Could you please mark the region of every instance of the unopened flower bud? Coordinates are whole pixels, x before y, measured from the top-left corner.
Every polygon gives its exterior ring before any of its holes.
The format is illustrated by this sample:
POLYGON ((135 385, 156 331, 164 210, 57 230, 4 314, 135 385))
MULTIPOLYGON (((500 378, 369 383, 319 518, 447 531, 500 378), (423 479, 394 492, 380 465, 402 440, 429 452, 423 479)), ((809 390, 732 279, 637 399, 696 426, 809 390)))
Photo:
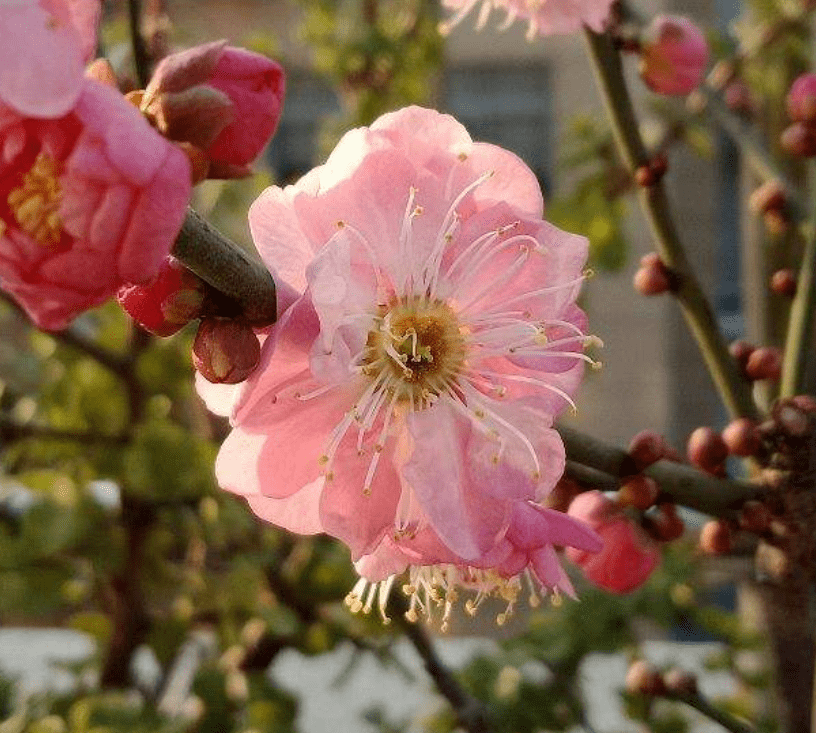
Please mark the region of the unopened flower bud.
POLYGON ((771 278, 770 287, 773 292, 784 297, 792 298, 795 296, 797 288, 797 279, 793 269, 785 268, 775 271, 771 278))
POLYGON ((641 258, 641 266, 635 274, 633 280, 633 284, 636 290, 643 295, 648 296, 661 294, 668 291, 671 286, 671 282, 668 270, 660 258, 656 253, 651 253, 641 258))
POLYGON ((750 500, 745 502, 740 510, 738 521, 741 528, 745 530, 758 534, 762 534, 769 529, 772 518, 770 510, 764 503, 754 500, 750 500))
POLYGON ((696 694, 698 689, 697 682, 697 678, 694 674, 678 668, 672 668, 662 675, 663 681, 668 692, 678 694, 688 694, 692 695, 696 694))
POLYGON ((163 263, 155 280, 148 285, 127 285, 122 287, 117 294, 117 299, 122 308, 144 329, 155 335, 165 337, 174 334, 191 320, 199 316, 204 299, 205 287, 203 282, 174 257, 169 256, 163 263))
POLYGON ((201 321, 193 346, 193 365, 209 381, 215 383, 234 384, 244 381, 254 370, 260 358, 260 344, 251 327, 244 321, 212 318, 201 321))
POLYGON ((761 442, 759 432, 756 423, 747 418, 738 418, 731 422, 722 432, 722 438, 727 447, 730 454, 738 456, 748 456, 753 455, 758 451, 761 442))
POLYGON ((769 180, 760 185, 751 195, 749 199, 749 207, 754 214, 763 214, 770 211, 777 211, 783 209, 786 204, 786 198, 784 190, 781 184, 775 180, 769 180))
POLYGON ((630 694, 651 695, 649 696, 662 694, 665 690, 665 685, 661 674, 651 665, 643 660, 637 660, 631 664, 627 672, 625 683, 626 689, 630 694))
POLYGON ((781 137, 781 144, 783 149, 791 155, 799 157, 811 157, 816 156, 816 125, 809 123, 795 122, 783 131, 781 137))
POLYGON ((816 412, 816 398, 810 395, 796 395, 791 398, 791 402, 806 412, 816 412))
POLYGON ((738 114, 748 117, 752 116, 755 110, 755 102, 748 86, 741 80, 737 79, 727 85, 724 92, 724 100, 729 109, 738 114))
POLYGON ((804 73, 793 82, 786 98, 786 106, 790 119, 797 122, 816 122, 816 73, 804 73))
POLYGON ((645 510, 653 506, 659 493, 658 485, 654 479, 640 474, 629 477, 619 490, 617 496, 617 501, 620 506, 631 506, 641 510, 645 510))
POLYGON ((760 347, 753 351, 746 362, 745 373, 750 380, 756 381, 769 379, 772 380, 778 380, 781 375, 782 355, 780 350, 775 347, 760 347))
POLYGON ((661 459, 667 458, 673 452, 663 436, 648 430, 644 430, 633 437, 628 448, 628 452, 634 461, 638 471, 642 471, 661 459))
POLYGON ((729 351, 732 356, 736 360, 742 371, 744 371, 749 358, 755 349, 756 347, 743 340, 738 340, 733 342, 729 346, 729 351))
POLYGON ((732 548, 732 532, 728 523, 721 520, 713 520, 706 523, 701 530, 699 541, 699 545, 702 551, 708 554, 715 555, 727 554, 732 548))
POLYGON ((690 462, 705 471, 711 473, 719 472, 728 455, 728 448, 722 437, 711 427, 703 426, 694 430, 690 436, 687 445, 687 456, 690 462))
POLYGON ((676 505, 669 503, 662 503, 648 513, 644 518, 644 526, 651 535, 656 539, 662 542, 670 542, 681 537, 685 530, 685 525, 678 515, 676 505))
POLYGON ((698 27, 685 17, 671 15, 660 15, 655 17, 645 33, 642 45, 640 73, 645 84, 654 92, 666 95, 687 95, 700 84, 708 59, 708 46, 704 36, 698 27))

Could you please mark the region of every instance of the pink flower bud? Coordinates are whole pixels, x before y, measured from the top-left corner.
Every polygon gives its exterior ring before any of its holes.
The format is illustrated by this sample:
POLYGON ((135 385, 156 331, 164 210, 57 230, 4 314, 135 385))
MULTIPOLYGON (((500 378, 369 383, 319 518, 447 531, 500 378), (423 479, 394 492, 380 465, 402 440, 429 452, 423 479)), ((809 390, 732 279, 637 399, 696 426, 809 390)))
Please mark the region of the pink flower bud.
POLYGON ((699 541, 700 548, 704 553, 715 555, 730 553, 733 544, 731 528, 727 523, 721 520, 713 520, 706 523, 702 528, 699 541))
POLYGON ((747 456, 754 455, 760 447, 760 436, 756 424, 751 420, 747 418, 738 418, 733 421, 723 430, 722 438, 726 445, 730 454, 740 456, 747 456))
POLYGON ((784 268, 774 272, 771 278, 770 285, 772 292, 785 297, 791 298, 795 296, 797 288, 797 277, 793 270, 789 268, 784 268))
POLYGON ((177 140, 190 142, 205 149, 215 166, 211 172, 220 170, 230 175, 244 172, 246 166, 260 154, 274 132, 281 114, 285 89, 284 72, 280 65, 264 56, 242 49, 230 47, 221 41, 195 47, 167 57, 160 63, 145 92, 142 109, 157 118, 162 131, 177 140))
POLYGON ((633 284, 636 290, 643 295, 648 296, 661 294, 667 292, 671 286, 671 282, 668 270, 660 258, 656 253, 651 253, 641 258, 641 266, 634 275, 633 284))
POLYGON ((657 548, 626 515, 622 513, 615 503, 596 490, 580 494, 570 505, 568 515, 587 523, 603 539, 604 545, 599 553, 590 553, 574 548, 567 548, 567 556, 580 567, 589 581, 601 588, 619 594, 630 592, 644 583, 659 562, 659 553, 657 548))
POLYGON ((690 434, 687 446, 687 455, 690 462, 705 471, 711 473, 718 473, 728 455, 728 449, 722 437, 712 427, 699 427, 690 434))
POLYGON ((666 95, 687 95, 700 84, 708 59, 708 46, 704 36, 697 26, 684 17, 671 15, 659 15, 654 19, 645 33, 642 45, 640 73, 644 82, 654 92, 666 95))
POLYGON ((743 340, 738 340, 733 342, 729 346, 729 351, 732 356, 737 362, 741 370, 744 371, 751 353, 752 354, 756 347, 743 340))
POLYGON ((244 381, 254 370, 260 358, 260 344, 251 327, 243 321, 211 318, 202 321, 193 345, 193 365, 209 381, 215 383, 234 384, 244 381))
POLYGON ((749 199, 749 207, 754 214, 762 214, 772 211, 782 210, 786 204, 786 196, 783 188, 779 181, 773 180, 769 180, 764 183, 754 190, 749 199))
POLYGON ((793 82, 786 98, 786 103, 788 114, 791 120, 798 122, 816 122, 816 73, 804 73, 793 82))
POLYGON ((678 668, 672 668, 663 675, 663 681, 668 692, 680 694, 688 694, 693 695, 698 692, 697 677, 693 674, 678 668))
POLYGON ((755 102, 750 90, 746 84, 740 79, 736 79, 727 85, 724 91, 724 100, 727 106, 733 111, 744 116, 749 117, 753 115, 755 110, 755 102))
POLYGON ((165 337, 175 333, 191 320, 199 315, 204 298, 205 290, 203 282, 171 255, 163 263, 156 279, 148 285, 127 285, 122 287, 117 294, 117 299, 123 309, 142 327, 155 335, 165 337))
POLYGON ((778 380, 781 375, 781 369, 782 355, 780 349, 773 347, 761 347, 753 351, 748 359, 745 369, 748 378, 755 381, 768 379, 773 380, 778 380))
POLYGON ((782 132, 781 139, 781 145, 783 149, 793 156, 802 157, 811 157, 816 156, 816 125, 802 122, 795 122, 782 132))
POLYGON ((639 471, 641 471, 662 459, 671 457, 669 456, 675 452, 668 444, 664 436, 649 430, 644 430, 633 437, 629 445, 628 452, 634 461, 639 471))
POLYGON ((643 660, 637 660, 630 665, 627 673, 625 683, 626 689, 630 694, 649 695, 661 695, 665 690, 665 686, 661 673, 651 665, 643 660))

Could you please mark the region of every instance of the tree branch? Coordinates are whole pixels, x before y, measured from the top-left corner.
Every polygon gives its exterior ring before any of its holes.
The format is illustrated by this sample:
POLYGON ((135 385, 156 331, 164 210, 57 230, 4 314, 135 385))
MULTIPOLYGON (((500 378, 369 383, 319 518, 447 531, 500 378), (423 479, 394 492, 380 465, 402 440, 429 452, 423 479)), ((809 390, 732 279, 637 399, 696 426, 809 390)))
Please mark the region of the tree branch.
MULTIPOLYGON (((662 493, 676 503, 716 516, 727 515, 747 501, 761 496, 766 492, 761 485, 743 481, 719 479, 682 464, 660 461, 644 471, 646 475, 656 480, 662 493)), ((566 426, 558 426, 558 430, 565 444, 568 460, 612 477, 623 478, 637 473, 637 468, 629 454, 566 426)), ((607 488, 609 479, 603 477, 603 491, 607 488)), ((580 476, 576 479, 581 482, 580 476)))
MULTIPOLYGON (((732 416, 758 417, 758 411, 752 397, 749 385, 739 371, 736 363, 730 355, 709 302, 699 285, 688 261, 671 216, 668 200, 663 184, 658 182, 653 186, 640 187, 639 197, 652 229, 661 259, 675 276, 677 285, 673 290, 688 325, 696 340, 724 404, 732 416)), ((648 164, 648 158, 625 82, 620 57, 609 34, 597 34, 585 28, 587 45, 612 123, 614 136, 623 159, 633 174, 640 166, 648 164)))
POLYGON ((63 430, 46 426, 27 424, 20 424, 5 416, 0 415, 0 443, 32 437, 44 439, 62 440, 76 442, 83 444, 124 445, 128 442, 128 437, 124 435, 108 435, 87 431, 63 430))
POLYGON ((141 21, 142 17, 140 0, 128 0, 128 16, 131 45, 138 84, 141 89, 146 87, 150 77, 150 59, 144 39, 141 32, 141 21))
POLYGON ((242 314, 254 325, 267 325, 276 321, 276 288, 271 275, 261 263, 251 259, 246 252, 219 232, 190 208, 173 248, 173 255, 183 262, 186 266, 217 290, 236 302, 242 314))

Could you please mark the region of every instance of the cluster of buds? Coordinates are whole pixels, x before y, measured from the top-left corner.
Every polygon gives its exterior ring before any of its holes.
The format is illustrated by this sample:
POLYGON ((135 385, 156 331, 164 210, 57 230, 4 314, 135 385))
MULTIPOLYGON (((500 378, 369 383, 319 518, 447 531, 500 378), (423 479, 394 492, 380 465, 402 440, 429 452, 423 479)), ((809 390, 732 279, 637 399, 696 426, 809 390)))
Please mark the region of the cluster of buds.
POLYGON ((730 344, 729 349, 730 353, 737 362, 739 368, 746 379, 750 381, 757 381, 768 380, 777 381, 781 378, 782 358, 782 351, 776 347, 756 347, 743 340, 738 340, 730 344))
POLYGON ((786 101, 788 114, 791 120, 792 124, 783 131, 781 141, 783 148, 792 155, 800 157, 811 157, 816 156, 816 73, 806 73, 799 76, 793 83, 789 91, 786 101))

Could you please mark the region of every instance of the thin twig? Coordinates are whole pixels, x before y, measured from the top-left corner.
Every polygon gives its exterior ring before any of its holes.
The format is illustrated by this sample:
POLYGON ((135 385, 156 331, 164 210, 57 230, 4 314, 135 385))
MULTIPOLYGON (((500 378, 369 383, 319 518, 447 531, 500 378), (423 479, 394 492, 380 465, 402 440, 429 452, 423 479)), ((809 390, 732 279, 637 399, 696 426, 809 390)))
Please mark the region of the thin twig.
POLYGON ((490 733, 489 712, 485 705, 466 691, 437 655, 432 643, 425 630, 419 623, 407 621, 403 615, 407 607, 404 600, 396 594, 392 594, 392 603, 399 607, 394 616, 396 623, 400 625, 405 635, 414 647, 422 660, 427 671, 439 691, 452 707, 461 727, 469 733, 490 733))
POLYGON ((144 39, 141 32, 141 23, 142 17, 140 0, 128 0, 128 12, 130 37, 134 63, 138 82, 140 88, 146 87, 150 77, 150 59, 144 39))
POLYGON ((755 733, 755 729, 747 725, 721 709, 715 706, 706 698, 699 693, 666 692, 662 696, 668 699, 683 702, 732 733, 755 733))
MULTIPOLYGON (((639 198, 652 229, 661 259, 673 273, 676 283, 673 293, 680 305, 687 324, 696 340, 724 404, 732 416, 758 417, 758 411, 752 397, 749 385, 739 371, 736 363, 730 355, 711 306, 693 272, 671 216, 667 195, 662 183, 658 182, 654 185, 640 187, 639 198)), ((597 34, 586 28, 585 33, 588 48, 612 123, 614 136, 622 157, 633 174, 640 166, 648 164, 648 155, 640 134, 637 120, 625 82, 620 56, 609 34, 597 34)))
MULTIPOLYGON (((795 294, 791 307, 784 346, 783 367, 780 389, 780 397, 790 397, 806 389, 807 368, 813 348, 812 336, 816 319, 816 255, 816 226, 811 226, 806 238, 804 251, 800 265, 795 294)), ((816 223, 816 197, 814 197, 811 221, 816 223)), ((811 174, 811 181, 816 182, 816 178, 811 174)))

